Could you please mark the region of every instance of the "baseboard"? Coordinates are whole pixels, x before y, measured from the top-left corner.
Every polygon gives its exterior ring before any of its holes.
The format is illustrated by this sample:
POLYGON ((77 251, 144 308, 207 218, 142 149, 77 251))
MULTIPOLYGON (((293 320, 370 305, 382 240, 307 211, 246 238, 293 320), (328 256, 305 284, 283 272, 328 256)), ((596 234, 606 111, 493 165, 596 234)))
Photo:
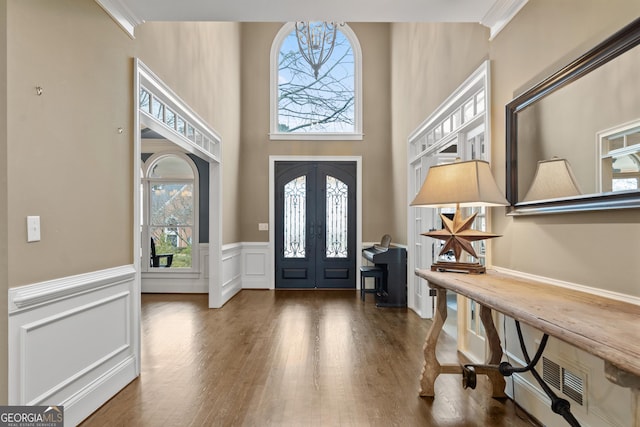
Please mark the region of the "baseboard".
POLYGON ((490 268, 500 273, 508 274, 513 276, 540 282, 569 289, 577 290, 583 292, 591 294, 637 305, 640 305, 640 297, 611 291, 605 289, 595 288, 574 283, 537 275, 495 266, 490 268))
MULTIPOLYGON (((518 374, 514 374, 507 382, 507 394, 532 417, 545 426, 554 426, 567 425, 563 417, 553 412, 551 408, 551 401, 538 387, 528 381, 522 376, 518 374)), ((606 422, 602 419, 592 420, 588 416, 586 420, 584 415, 580 414, 572 404, 571 406, 573 415, 577 418, 582 427, 618 427, 606 422)))
POLYGON ((143 293, 209 293, 209 243, 199 243, 197 253, 197 263, 194 258, 193 270, 189 271, 181 271, 177 268, 161 269, 154 269, 151 271, 143 271, 141 274, 141 288, 143 293))
POLYGON ((237 283, 231 286, 224 287, 222 291, 222 299, 225 303, 229 301, 234 296, 243 289, 243 288, 240 282, 237 282, 237 283))
POLYGON ((113 368, 67 399, 61 402, 64 408, 65 426, 73 426, 77 425, 94 412, 131 382, 136 376, 135 357, 129 357, 113 368))
POLYGON ((209 293, 208 282, 200 278, 198 274, 189 274, 183 275, 179 273, 175 273, 171 272, 164 275, 161 273, 143 273, 141 287, 143 293, 209 293))
POLYGON ((507 382, 506 391, 507 395, 516 402, 532 417, 545 426, 552 426, 560 423, 562 419, 552 412, 550 408, 550 401, 539 389, 529 382, 519 374, 514 374, 513 376, 506 378, 507 382))

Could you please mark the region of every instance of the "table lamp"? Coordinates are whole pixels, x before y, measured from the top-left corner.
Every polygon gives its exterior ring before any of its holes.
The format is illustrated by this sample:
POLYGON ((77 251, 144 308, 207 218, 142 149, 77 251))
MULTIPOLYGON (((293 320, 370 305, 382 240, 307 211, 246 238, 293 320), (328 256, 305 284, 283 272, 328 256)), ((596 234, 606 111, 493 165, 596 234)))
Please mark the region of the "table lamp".
POLYGON ((422 234, 445 242, 444 246, 440 253, 441 256, 452 249, 456 262, 439 261, 431 265, 431 271, 449 271, 473 273, 483 273, 487 270, 479 263, 459 262, 463 251, 478 259, 471 242, 498 237, 500 235, 470 229, 477 213, 463 220, 460 207, 501 206, 505 206, 509 204, 499 189, 492 175, 488 162, 480 160, 462 161, 457 160, 453 163, 430 167, 426 178, 420 190, 410 205, 414 206, 439 208, 455 206, 456 210, 452 220, 441 214, 444 229, 431 231, 422 234))
POLYGON ((576 196, 582 194, 568 161, 562 158, 554 157, 551 160, 538 161, 536 172, 532 184, 522 202, 537 201, 558 198, 576 196))

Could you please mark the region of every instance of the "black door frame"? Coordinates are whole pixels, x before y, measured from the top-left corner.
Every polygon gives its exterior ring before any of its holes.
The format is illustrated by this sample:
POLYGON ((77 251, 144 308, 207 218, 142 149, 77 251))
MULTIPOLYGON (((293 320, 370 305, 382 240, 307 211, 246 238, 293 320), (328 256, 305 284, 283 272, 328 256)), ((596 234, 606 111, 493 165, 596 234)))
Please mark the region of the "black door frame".
POLYGON ((355 162, 356 166, 356 252, 355 260, 356 262, 356 275, 355 279, 356 283, 356 289, 359 289, 360 283, 360 272, 359 268, 362 264, 362 259, 361 255, 362 249, 362 156, 283 156, 273 155, 269 157, 269 289, 275 289, 275 181, 275 163, 283 161, 290 162, 300 161, 317 162, 355 162))

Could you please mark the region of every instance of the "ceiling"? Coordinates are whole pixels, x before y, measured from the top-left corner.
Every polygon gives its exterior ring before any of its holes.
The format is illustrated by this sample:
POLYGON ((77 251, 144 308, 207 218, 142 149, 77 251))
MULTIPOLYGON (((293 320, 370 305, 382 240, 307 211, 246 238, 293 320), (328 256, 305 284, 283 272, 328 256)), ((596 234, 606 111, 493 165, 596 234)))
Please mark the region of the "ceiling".
POLYGON ((324 0, 320 1, 304 0, 114 0, 96 0, 113 18, 126 31, 133 37, 137 25, 150 21, 215 21, 238 22, 284 22, 306 20, 319 20, 341 22, 466 22, 480 23, 491 29, 491 38, 500 31, 528 0, 324 0))

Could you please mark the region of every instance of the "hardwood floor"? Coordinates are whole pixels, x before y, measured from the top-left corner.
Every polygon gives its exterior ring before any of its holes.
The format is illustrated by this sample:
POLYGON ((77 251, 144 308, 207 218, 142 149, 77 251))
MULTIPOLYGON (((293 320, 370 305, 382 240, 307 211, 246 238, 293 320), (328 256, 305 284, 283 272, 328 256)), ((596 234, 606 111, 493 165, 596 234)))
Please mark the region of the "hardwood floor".
MULTIPOLYGON (((422 346, 430 321, 421 319, 410 310, 375 307, 371 294, 363 304, 355 291, 243 290, 221 309, 207 309, 207 295, 142 294, 142 374, 86 420, 82 426, 435 426, 536 426, 511 400, 502 401, 490 398, 485 378, 480 378, 477 390, 464 390, 457 375, 440 376, 436 384, 436 398, 419 398, 419 378, 422 368, 422 346)), ((449 336, 441 336, 443 346, 455 357, 455 344, 449 336)))

